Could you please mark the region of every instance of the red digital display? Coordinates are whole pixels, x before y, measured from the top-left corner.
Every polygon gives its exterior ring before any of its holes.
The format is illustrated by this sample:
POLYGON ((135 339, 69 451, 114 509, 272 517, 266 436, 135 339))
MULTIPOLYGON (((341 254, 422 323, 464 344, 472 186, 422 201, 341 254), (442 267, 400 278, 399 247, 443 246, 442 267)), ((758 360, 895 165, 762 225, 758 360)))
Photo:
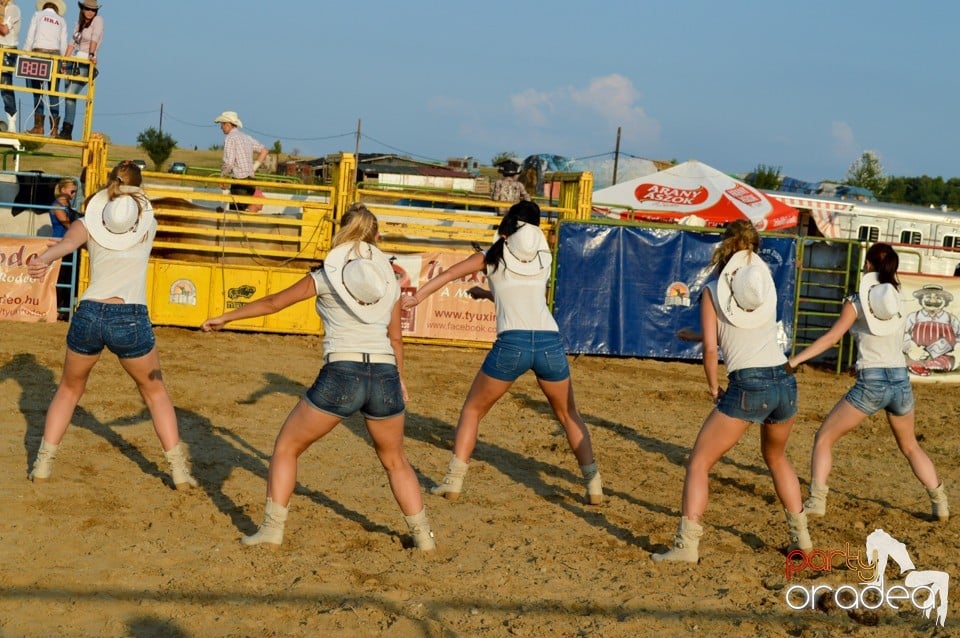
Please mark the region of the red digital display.
POLYGON ((53 60, 45 58, 32 58, 22 56, 18 58, 15 73, 16 77, 24 79, 50 81, 52 76, 53 64, 53 60))

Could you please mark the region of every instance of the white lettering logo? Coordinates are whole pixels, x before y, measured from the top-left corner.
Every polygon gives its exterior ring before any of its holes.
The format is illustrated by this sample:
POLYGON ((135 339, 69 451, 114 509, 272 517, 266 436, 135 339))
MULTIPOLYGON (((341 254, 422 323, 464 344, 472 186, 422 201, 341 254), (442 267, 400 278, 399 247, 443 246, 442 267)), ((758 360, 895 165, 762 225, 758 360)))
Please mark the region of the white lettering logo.
POLYGON ((900 610, 899 601, 909 602, 927 618, 936 610, 936 625, 944 626, 947 612, 949 585, 949 574, 939 571, 917 570, 904 543, 898 541, 882 529, 877 529, 866 538, 864 563, 858 550, 851 552, 849 546, 842 550, 794 550, 787 555, 785 572, 788 580, 796 573, 808 570, 819 572, 832 572, 834 558, 842 558, 847 566, 862 576, 860 586, 845 585, 835 588, 829 585, 793 585, 786 590, 785 599, 789 607, 794 610, 815 609, 819 594, 831 595, 837 606, 845 610, 860 608, 874 610, 884 605, 894 610, 900 610), (891 560, 898 566, 898 574, 906 574, 903 583, 886 586, 885 575, 887 564, 891 560), (869 573, 873 578, 864 578, 869 573))

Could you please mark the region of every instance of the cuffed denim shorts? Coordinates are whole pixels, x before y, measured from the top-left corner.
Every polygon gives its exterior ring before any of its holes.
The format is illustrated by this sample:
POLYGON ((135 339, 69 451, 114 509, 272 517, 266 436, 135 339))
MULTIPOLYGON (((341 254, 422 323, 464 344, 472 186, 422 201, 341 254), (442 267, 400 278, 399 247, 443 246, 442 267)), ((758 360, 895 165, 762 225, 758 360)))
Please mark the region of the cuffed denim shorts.
POLYGON ((139 304, 110 304, 86 300, 80 302, 71 320, 67 335, 67 345, 70 350, 85 355, 97 355, 106 347, 120 358, 136 358, 148 354, 155 346, 155 338, 147 307, 139 304))
POLYGON ((403 413, 405 408, 398 369, 394 364, 338 361, 325 364, 313 384, 304 395, 304 400, 316 409, 345 419, 358 411, 366 418, 375 420, 389 418, 403 413))
POLYGON ((906 368, 867 368, 859 371, 855 385, 845 394, 845 399, 861 412, 871 415, 880 410, 884 409, 895 416, 904 416, 914 409, 914 397, 906 368))
POLYGON ((797 386, 795 377, 780 366, 775 367, 749 368, 734 371, 728 374, 728 387, 720 399, 716 407, 720 412, 729 417, 760 424, 783 423, 797 414, 797 386))
POLYGON ((483 373, 495 379, 512 382, 527 371, 532 369, 538 379, 550 382, 563 381, 570 376, 569 365, 559 332, 552 331, 508 330, 500 334, 484 361, 481 369, 483 373))

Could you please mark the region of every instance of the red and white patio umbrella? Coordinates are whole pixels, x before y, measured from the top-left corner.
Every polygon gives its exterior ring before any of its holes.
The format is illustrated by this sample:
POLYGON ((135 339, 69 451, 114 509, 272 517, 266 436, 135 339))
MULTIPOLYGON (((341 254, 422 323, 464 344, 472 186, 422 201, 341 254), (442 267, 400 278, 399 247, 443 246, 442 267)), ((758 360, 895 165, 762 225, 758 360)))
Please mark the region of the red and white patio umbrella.
POLYGON ((595 213, 620 219, 631 219, 717 227, 738 219, 748 219, 761 231, 774 231, 794 227, 798 224, 798 210, 770 197, 749 185, 696 160, 690 160, 667 169, 593 192, 593 208, 595 213))

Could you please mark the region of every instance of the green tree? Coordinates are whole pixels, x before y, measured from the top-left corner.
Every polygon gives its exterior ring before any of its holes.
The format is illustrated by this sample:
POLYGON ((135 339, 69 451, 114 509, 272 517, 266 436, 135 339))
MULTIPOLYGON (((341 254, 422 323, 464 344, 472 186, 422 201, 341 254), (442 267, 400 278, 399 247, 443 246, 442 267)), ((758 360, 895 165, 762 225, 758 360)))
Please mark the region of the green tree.
POLYGON ((759 189, 772 190, 778 190, 782 181, 781 176, 781 167, 774 167, 760 164, 749 174, 744 181, 754 187, 759 189))
POLYGON ((495 166, 499 163, 505 160, 512 160, 517 157, 516 153, 509 151, 502 151, 493 156, 491 160, 491 166, 495 166))
POLYGON ((278 168, 280 164, 280 155, 282 152, 282 144, 280 140, 276 140, 270 150, 270 152, 274 154, 275 158, 275 163, 278 168))
POLYGON ((844 184, 864 188, 869 190, 879 197, 884 191, 889 180, 884 173, 883 168, 875 152, 866 151, 850 166, 844 184))
POLYGON ((152 127, 151 127, 138 134, 137 140, 138 146, 146 152, 153 162, 155 170, 160 171, 162 166, 167 160, 177 146, 177 142, 168 134, 163 133, 152 127))

